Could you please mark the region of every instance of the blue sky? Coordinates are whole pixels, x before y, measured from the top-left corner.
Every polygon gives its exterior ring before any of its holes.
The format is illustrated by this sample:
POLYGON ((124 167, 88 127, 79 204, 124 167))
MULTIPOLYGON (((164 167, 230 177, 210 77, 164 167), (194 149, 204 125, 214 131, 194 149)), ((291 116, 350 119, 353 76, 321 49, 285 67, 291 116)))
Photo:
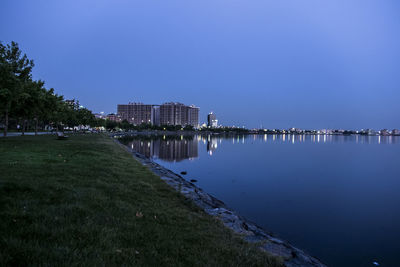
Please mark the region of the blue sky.
POLYGON ((395 0, 282 0, 278 1, 260 0, 241 1, 233 0, 168 0, 162 1, 148 0, 34 1, 4 0, 0 12, 0 41, 7 43, 13 40, 35 61, 34 78, 46 81, 46 87, 53 87, 67 98, 78 98, 83 105, 94 111, 116 112, 116 104, 130 102, 159 103, 174 101, 198 105, 201 110, 201 121, 205 121, 206 114, 213 110, 222 124, 274 128, 400 128, 400 2, 395 0))

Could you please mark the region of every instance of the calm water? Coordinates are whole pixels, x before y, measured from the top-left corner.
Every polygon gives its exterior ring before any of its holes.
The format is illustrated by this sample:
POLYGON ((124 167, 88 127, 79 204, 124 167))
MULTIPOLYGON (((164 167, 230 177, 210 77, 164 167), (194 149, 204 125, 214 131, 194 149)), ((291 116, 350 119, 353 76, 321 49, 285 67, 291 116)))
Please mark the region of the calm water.
POLYGON ((198 186, 220 199, 244 216, 289 242, 317 257, 330 266, 373 266, 374 260, 382 266, 400 266, 400 137, 353 136, 250 135, 246 136, 223 137, 197 136, 190 138, 181 137, 131 140, 128 145, 176 172, 187 171, 186 179, 196 179, 198 186))

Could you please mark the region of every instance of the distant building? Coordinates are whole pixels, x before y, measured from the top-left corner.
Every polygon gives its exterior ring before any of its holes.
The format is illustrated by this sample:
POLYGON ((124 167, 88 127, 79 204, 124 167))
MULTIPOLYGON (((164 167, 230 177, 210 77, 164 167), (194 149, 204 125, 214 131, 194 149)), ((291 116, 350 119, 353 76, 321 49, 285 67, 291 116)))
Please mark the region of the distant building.
POLYGON ((158 126, 160 126, 160 106, 158 105, 153 105, 152 109, 152 113, 151 124, 158 126))
POLYGON ((187 122, 187 111, 185 115, 185 105, 180 103, 175 103, 171 102, 169 103, 165 103, 160 106, 160 124, 163 125, 183 125, 182 121, 186 120, 187 122))
POLYGON ((199 113, 199 108, 193 105, 187 106, 181 103, 169 102, 170 103, 165 103, 160 106, 160 125, 178 125, 187 126, 189 125, 197 128, 199 123, 198 121, 199 113))
POLYGON ((396 129, 393 129, 392 131, 392 135, 400 135, 400 130, 396 129))
POLYGON ((333 130, 331 129, 322 129, 317 132, 319 134, 324 134, 329 135, 333 134, 333 130))
POLYGON ((119 115, 112 113, 110 115, 109 113, 106 117, 106 119, 111 121, 120 122, 122 121, 119 115))
POLYGON ((190 105, 188 111, 188 125, 192 126, 196 128, 200 127, 199 126, 199 107, 197 107, 193 105, 190 105))
POLYGON ((152 117, 154 117, 152 113, 153 111, 153 107, 154 105, 145 104, 141 103, 130 103, 128 104, 119 104, 117 107, 117 113, 121 119, 121 121, 126 120, 130 123, 136 125, 145 124, 143 123, 149 124, 153 124, 152 117))
POLYGON ((103 112, 99 112, 101 113, 96 113, 92 114, 94 115, 96 119, 106 119, 107 116, 103 114, 105 113, 103 112))
POLYGON ((292 127, 292 128, 289 129, 288 132, 291 133, 295 134, 299 134, 303 132, 303 130, 300 130, 302 129, 292 127))
POLYGON ((372 129, 362 129, 360 132, 360 134, 365 135, 379 135, 379 132, 376 131, 372 129))
POLYGON ((211 113, 208 114, 207 119, 208 124, 206 125, 209 127, 215 128, 218 127, 218 121, 215 114, 214 115, 212 111, 211 113))
POLYGON ((197 128, 198 124, 199 108, 193 105, 187 106, 181 103, 170 102, 159 105, 154 105, 139 103, 120 104, 117 108, 118 112, 116 113, 120 116, 121 120, 126 120, 130 123, 135 125, 139 125, 145 123, 155 125, 180 125, 185 126, 190 125, 197 128))
POLYGON ((380 135, 386 136, 391 135, 390 131, 386 130, 388 129, 382 129, 384 130, 380 130, 380 135))

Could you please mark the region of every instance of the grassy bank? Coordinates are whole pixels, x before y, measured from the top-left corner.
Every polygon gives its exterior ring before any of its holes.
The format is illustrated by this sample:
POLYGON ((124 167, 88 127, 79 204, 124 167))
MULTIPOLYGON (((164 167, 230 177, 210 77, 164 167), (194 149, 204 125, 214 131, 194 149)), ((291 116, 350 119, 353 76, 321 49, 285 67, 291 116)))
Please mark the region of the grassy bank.
POLYGON ((98 266, 128 265, 134 266, 280 266, 276 259, 270 257, 243 241, 228 230, 218 221, 207 215, 174 191, 110 139, 101 135, 88 135, 84 136, 72 136, 69 140, 59 141, 53 136, 33 136, 0 138, 0 265, 18 265, 67 266, 65 265, 98 266))

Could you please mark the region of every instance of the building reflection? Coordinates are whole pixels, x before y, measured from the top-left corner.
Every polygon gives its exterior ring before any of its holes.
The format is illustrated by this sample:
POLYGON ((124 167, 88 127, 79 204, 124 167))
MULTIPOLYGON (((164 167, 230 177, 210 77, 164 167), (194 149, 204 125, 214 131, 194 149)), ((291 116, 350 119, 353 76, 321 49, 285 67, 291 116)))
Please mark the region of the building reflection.
POLYGON ((160 142, 159 146, 158 157, 161 159, 168 161, 181 161, 185 159, 190 159, 198 157, 198 143, 193 140, 172 140, 170 141, 164 141, 160 142))
POLYGON ((214 151, 218 148, 218 138, 214 137, 208 136, 207 147, 207 151, 209 155, 212 155, 214 151))
POLYGON ((128 145, 130 147, 135 151, 146 156, 150 158, 157 158, 161 159, 165 161, 178 162, 187 159, 192 159, 198 157, 198 142, 192 139, 185 139, 181 138, 179 139, 173 139, 169 140, 161 139, 139 140, 131 140, 128 145))

